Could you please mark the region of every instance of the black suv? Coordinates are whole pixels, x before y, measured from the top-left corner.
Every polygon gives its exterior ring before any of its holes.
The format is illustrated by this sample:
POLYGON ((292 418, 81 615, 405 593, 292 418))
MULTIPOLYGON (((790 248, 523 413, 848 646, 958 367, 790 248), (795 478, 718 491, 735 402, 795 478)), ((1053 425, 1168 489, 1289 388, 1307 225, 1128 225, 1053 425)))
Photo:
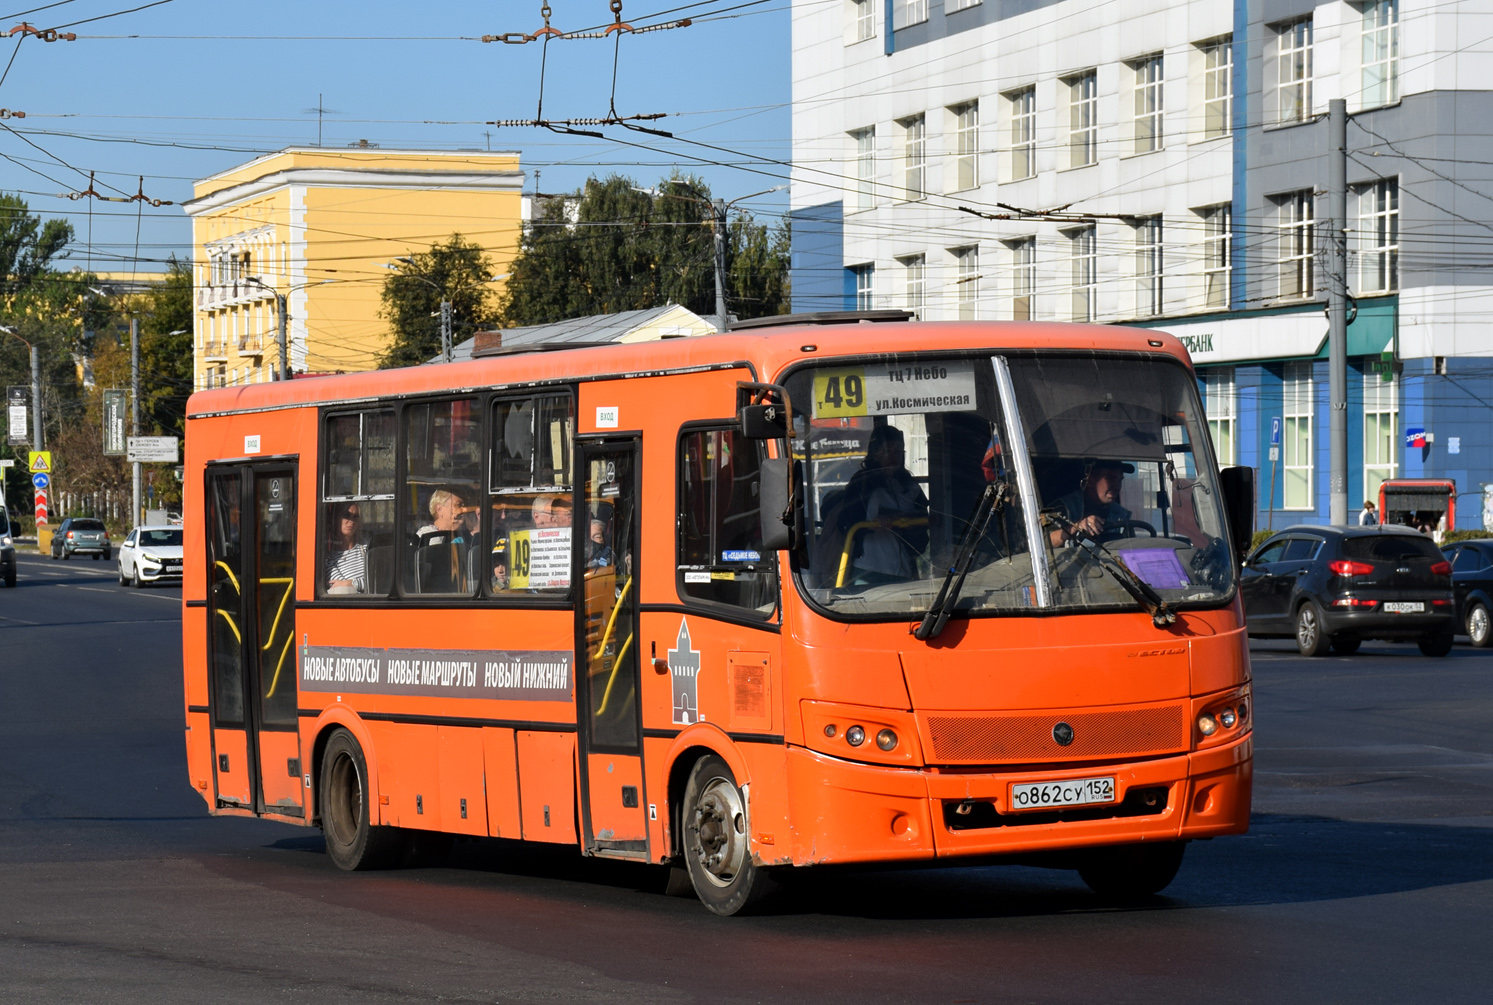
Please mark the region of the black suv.
POLYGON ((1415 640, 1426 656, 1445 656, 1452 648, 1455 626, 1450 564, 1428 536, 1407 527, 1334 527, 1302 525, 1288 528, 1267 540, 1245 560, 1240 583, 1249 635, 1256 637, 1295 637, 1299 650, 1308 657, 1322 655, 1330 648, 1341 655, 1353 653, 1364 639, 1415 640))
POLYGON ((107 560, 111 554, 110 539, 102 521, 95 518, 71 517, 64 520, 52 537, 51 556, 53 560, 70 558, 76 554, 89 554, 96 560, 107 560))
POLYGON ((1474 647, 1484 648, 1493 643, 1493 627, 1490 623, 1490 613, 1493 609, 1493 540, 1479 539, 1459 542, 1444 547, 1442 551, 1452 566, 1452 577, 1457 609, 1456 615, 1460 634, 1466 634, 1474 647))

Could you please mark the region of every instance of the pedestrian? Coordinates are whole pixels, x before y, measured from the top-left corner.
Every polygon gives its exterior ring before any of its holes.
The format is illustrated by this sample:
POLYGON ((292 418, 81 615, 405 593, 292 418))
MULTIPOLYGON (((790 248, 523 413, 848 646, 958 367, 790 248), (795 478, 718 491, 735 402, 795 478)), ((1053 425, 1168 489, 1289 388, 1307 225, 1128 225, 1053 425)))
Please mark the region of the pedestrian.
POLYGON ((1376 507, 1374 501, 1366 500, 1363 504, 1363 509, 1360 513, 1358 519, 1359 526, 1376 526, 1380 522, 1376 512, 1376 507))

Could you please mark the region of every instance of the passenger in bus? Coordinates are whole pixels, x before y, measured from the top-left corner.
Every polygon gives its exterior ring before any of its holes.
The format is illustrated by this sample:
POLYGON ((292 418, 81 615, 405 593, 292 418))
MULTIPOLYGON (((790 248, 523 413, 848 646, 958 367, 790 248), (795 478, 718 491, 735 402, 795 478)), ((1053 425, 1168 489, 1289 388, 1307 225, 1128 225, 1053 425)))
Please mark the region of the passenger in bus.
POLYGON ((359 541, 360 531, 360 508, 357 502, 335 504, 329 542, 327 584, 328 593, 367 593, 367 546, 359 541))
POLYGON ((874 523, 875 527, 861 527, 852 546, 853 582, 864 586, 903 581, 917 577, 918 559, 927 545, 928 500, 905 465, 905 440, 902 431, 888 424, 873 429, 861 468, 852 476, 845 489, 848 504, 845 511, 852 522, 842 529, 848 534, 856 532, 855 523, 874 523))
POLYGON ((421 527, 416 533, 422 545, 459 542, 470 536, 466 509, 461 496, 450 490, 438 489, 431 495, 428 507, 433 521, 421 527))
POLYGON ((537 496, 532 504, 531 513, 534 528, 570 527, 573 510, 572 503, 567 497, 548 493, 537 496))
POLYGON ((1088 460, 1079 487, 1058 499, 1054 506, 1071 527, 1060 525, 1048 533, 1051 546, 1060 547, 1071 542, 1080 534, 1086 537, 1097 538, 1107 533, 1126 533, 1131 513, 1119 504, 1124 475, 1136 471, 1133 464, 1111 459, 1088 460))
POLYGON ((586 564, 587 569, 603 568, 615 565, 615 555, 608 541, 607 524, 604 520, 594 518, 590 520, 586 564))
POLYGON ((418 590, 431 593, 468 592, 471 575, 476 571, 468 568, 468 556, 478 536, 473 529, 473 515, 464 505, 463 497, 450 489, 436 489, 431 495, 428 507, 433 521, 416 531, 418 590))

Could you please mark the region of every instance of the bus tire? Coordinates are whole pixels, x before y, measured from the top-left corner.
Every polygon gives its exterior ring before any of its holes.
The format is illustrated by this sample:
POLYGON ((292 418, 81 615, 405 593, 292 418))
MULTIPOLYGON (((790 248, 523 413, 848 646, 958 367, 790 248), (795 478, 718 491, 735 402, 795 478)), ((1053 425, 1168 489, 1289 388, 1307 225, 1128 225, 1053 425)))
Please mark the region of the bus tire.
POLYGON ((1093 892, 1108 900, 1123 901, 1142 899, 1160 892, 1170 884, 1180 868, 1186 845, 1184 841, 1160 842, 1123 845, 1099 848, 1082 853, 1078 870, 1080 877, 1093 892))
POLYGON ((760 868, 753 863, 749 846, 750 834, 746 803, 730 769, 722 758, 708 753, 693 765, 685 791, 682 816, 683 856, 695 893, 710 911, 721 916, 733 916, 760 897, 766 886, 766 878, 760 868))
POLYGON ((346 729, 338 728, 329 737, 323 755, 319 793, 320 820, 328 856, 339 869, 350 871, 386 868, 395 865, 405 848, 404 836, 396 828, 371 825, 366 760, 357 741, 346 729))

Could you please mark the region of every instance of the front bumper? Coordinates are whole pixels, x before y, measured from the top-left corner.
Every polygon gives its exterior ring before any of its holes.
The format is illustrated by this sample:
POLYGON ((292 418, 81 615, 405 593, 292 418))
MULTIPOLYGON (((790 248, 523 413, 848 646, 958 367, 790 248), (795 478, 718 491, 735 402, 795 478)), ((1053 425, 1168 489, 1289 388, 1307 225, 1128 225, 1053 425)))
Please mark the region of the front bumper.
POLYGON ((136 563, 141 581, 152 582, 170 579, 182 579, 182 565, 152 567, 143 563, 136 563))
MULTIPOLYGON (((1252 732, 1231 743, 1203 751, 1148 760, 1040 770, 964 771, 886 768, 842 760, 794 746, 788 748, 788 774, 798 841, 792 864, 927 859, 1055 851, 1079 847, 1208 837, 1244 832, 1248 826, 1252 788, 1252 732), (1117 801, 1102 808, 1082 807, 1059 814, 1010 812, 1010 784, 1099 777, 1115 777, 1117 801), (963 818, 954 811, 961 803, 975 810, 963 818), (1127 797, 1133 792, 1153 805, 1127 797)), ((769 846, 757 849, 764 861, 781 861, 782 851, 769 846)))

